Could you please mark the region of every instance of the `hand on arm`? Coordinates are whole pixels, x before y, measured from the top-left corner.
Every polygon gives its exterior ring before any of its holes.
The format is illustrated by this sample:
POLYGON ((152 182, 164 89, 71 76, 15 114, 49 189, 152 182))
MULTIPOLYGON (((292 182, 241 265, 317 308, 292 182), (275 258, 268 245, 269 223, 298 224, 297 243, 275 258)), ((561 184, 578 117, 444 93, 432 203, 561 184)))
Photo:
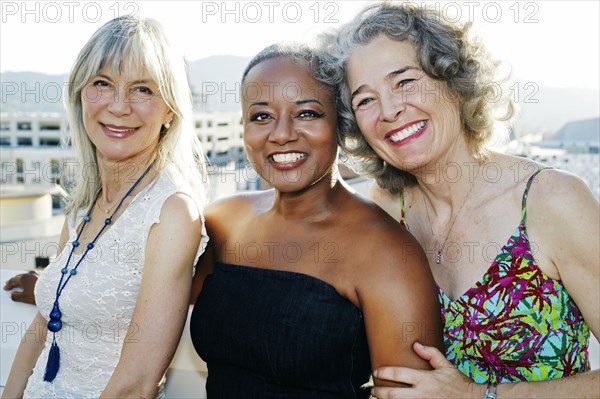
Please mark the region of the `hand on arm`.
POLYGON ((192 267, 201 237, 201 221, 199 212, 193 201, 183 194, 176 194, 166 201, 161 212, 160 223, 152 227, 147 243, 143 278, 135 309, 118 364, 101 397, 105 398, 122 397, 154 397, 160 382, 175 353, 187 317, 192 279, 192 267))

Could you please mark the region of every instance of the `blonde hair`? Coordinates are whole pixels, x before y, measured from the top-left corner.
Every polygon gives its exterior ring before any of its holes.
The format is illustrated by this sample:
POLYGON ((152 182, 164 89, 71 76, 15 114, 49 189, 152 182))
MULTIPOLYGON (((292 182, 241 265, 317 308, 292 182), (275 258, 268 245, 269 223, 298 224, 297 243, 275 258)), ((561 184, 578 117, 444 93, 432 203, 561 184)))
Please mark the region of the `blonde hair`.
POLYGON ((195 200, 202 206, 206 203, 206 186, 207 180, 205 168, 206 159, 194 130, 193 120, 192 99, 183 56, 175 51, 168 41, 162 27, 157 21, 130 16, 123 16, 110 21, 98 29, 81 50, 69 75, 66 101, 72 142, 84 164, 79 169, 80 173, 66 208, 67 213, 91 206, 101 189, 101 184, 95 149, 86 132, 83 120, 82 91, 92 77, 96 75, 109 64, 114 74, 133 66, 146 70, 159 87, 160 94, 173 113, 169 128, 161 127, 154 168, 160 172, 167 166, 173 166, 178 173, 190 186, 195 200))

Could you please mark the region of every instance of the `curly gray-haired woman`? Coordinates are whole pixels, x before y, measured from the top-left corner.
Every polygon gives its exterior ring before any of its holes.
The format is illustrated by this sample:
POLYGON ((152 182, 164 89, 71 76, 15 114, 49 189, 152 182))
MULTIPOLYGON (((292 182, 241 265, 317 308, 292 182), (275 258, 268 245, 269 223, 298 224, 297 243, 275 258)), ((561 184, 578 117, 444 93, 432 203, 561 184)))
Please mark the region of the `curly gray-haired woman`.
POLYGON ((598 337, 600 327, 598 203, 582 180, 563 171, 548 169, 529 160, 493 151, 489 145, 498 135, 498 126, 511 118, 513 111, 510 95, 498 77, 498 64, 487 54, 482 44, 469 35, 468 27, 449 22, 433 10, 406 4, 381 3, 367 7, 352 21, 334 33, 323 35, 323 48, 328 57, 322 72, 340 92, 340 142, 345 151, 355 157, 360 168, 378 182, 371 197, 415 236, 425 249, 436 282, 444 326, 445 356, 436 349, 415 344, 414 350, 437 370, 426 371, 403 368, 381 368, 374 373, 378 379, 408 383, 410 388, 375 388, 373 392, 378 398, 431 397, 500 397, 597 396, 599 372, 590 372, 587 348, 590 328, 598 337))

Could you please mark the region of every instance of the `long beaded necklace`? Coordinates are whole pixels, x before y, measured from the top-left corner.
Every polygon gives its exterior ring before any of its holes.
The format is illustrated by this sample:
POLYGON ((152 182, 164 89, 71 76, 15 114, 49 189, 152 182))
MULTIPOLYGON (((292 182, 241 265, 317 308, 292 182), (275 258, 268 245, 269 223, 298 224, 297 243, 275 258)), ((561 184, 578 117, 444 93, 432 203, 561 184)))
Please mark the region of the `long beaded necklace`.
POLYGON ((71 243, 72 247, 65 265, 61 270, 61 275, 56 292, 56 295, 52 310, 49 315, 50 319, 47 325, 48 330, 53 333, 53 341, 50 349, 44 376, 44 381, 51 382, 55 379, 60 366, 60 351, 56 341, 56 333, 62 329, 62 314, 59 308, 59 298, 70 279, 77 274, 77 269, 82 262, 89 251, 93 249, 96 242, 102 233, 111 223, 114 216, 125 200, 148 173, 152 167, 155 161, 152 161, 145 171, 135 182, 122 198, 113 212, 108 218, 106 218, 103 225, 92 241, 88 243, 85 251, 74 267, 69 271, 68 267, 72 258, 74 251, 80 244, 79 240, 86 225, 90 220, 90 216, 93 208, 93 204, 83 219, 83 222, 75 240, 71 243))

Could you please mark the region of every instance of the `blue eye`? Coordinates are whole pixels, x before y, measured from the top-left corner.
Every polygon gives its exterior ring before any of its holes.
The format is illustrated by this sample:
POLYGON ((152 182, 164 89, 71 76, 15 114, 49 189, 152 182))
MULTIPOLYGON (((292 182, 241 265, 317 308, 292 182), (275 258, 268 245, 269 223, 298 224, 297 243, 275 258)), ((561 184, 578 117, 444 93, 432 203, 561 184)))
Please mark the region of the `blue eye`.
POLYGON ((403 79, 398 82, 396 87, 404 87, 410 83, 415 81, 415 79, 403 79))
POLYGON ((361 99, 354 104, 353 107, 354 110, 364 108, 370 104, 374 101, 375 101, 374 98, 370 97, 366 97, 362 99, 361 99))
POLYGON ((358 107, 364 106, 372 102, 374 100, 371 98, 365 98, 358 103, 358 107))

